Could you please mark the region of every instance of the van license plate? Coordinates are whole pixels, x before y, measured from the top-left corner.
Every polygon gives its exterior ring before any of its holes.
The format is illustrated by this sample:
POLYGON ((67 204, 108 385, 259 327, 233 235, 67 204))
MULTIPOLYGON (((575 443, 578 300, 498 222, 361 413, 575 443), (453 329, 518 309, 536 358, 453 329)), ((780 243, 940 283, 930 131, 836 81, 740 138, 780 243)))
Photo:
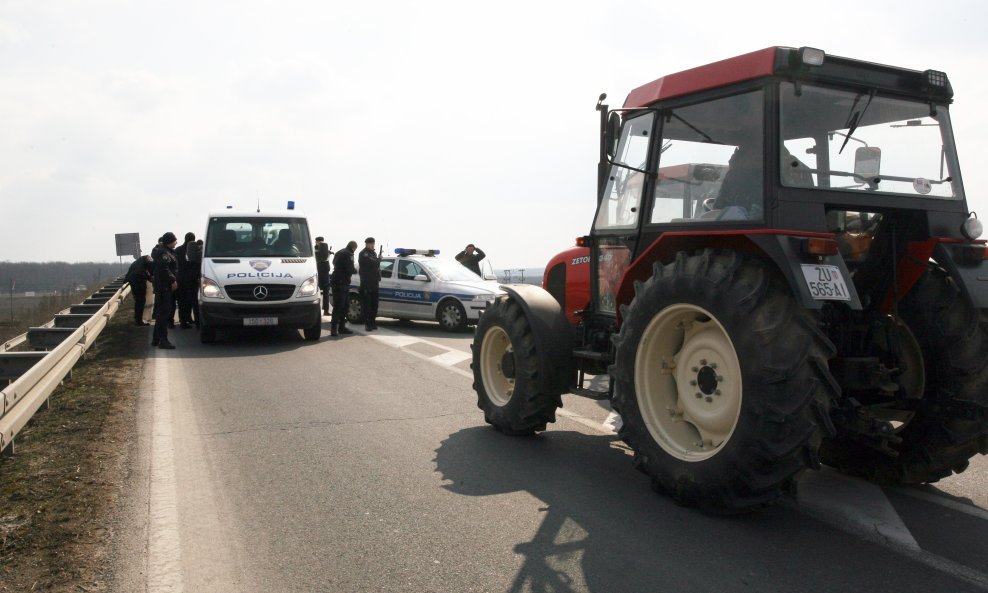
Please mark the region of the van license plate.
POLYGON ((252 317, 250 318, 244 318, 244 326, 276 326, 278 323, 278 317, 252 317))
POLYGON ((850 301, 851 297, 847 286, 839 268, 832 265, 801 265, 802 270, 807 287, 813 299, 818 300, 827 300, 850 301))

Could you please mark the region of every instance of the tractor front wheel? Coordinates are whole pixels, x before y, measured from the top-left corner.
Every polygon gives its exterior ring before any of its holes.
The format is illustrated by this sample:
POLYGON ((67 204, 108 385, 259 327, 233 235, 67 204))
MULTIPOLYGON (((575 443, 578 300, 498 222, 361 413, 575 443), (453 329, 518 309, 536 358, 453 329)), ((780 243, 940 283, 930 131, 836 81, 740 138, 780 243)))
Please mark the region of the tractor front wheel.
POLYGON ((540 374, 539 356, 532 333, 532 328, 520 305, 507 297, 499 297, 487 310, 479 321, 472 347, 473 352, 472 367, 474 378, 474 388, 478 395, 478 406, 484 413, 486 421, 502 433, 513 435, 529 435, 545 429, 547 423, 555 421, 555 410, 561 406, 561 393, 547 386, 540 374))

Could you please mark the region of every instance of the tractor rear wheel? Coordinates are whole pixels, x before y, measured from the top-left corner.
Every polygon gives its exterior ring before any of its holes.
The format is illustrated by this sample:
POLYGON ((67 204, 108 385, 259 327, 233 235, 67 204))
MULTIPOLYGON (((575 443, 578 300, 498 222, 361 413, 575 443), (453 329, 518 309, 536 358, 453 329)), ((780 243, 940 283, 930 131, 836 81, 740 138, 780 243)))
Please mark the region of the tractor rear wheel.
POLYGON ((732 251, 707 250, 692 257, 681 251, 673 264, 655 264, 650 280, 636 283, 634 299, 621 309, 623 322, 615 341, 616 356, 610 372, 614 387, 613 404, 624 421, 618 435, 634 450, 634 465, 651 478, 654 489, 671 495, 677 502, 715 512, 736 513, 762 506, 793 490, 797 474, 807 467, 818 467, 817 449, 827 426, 829 404, 836 391, 826 363, 835 348, 817 328, 815 316, 795 301, 784 281, 765 264, 732 251))
POLYGON ((511 435, 529 435, 546 429, 547 422, 555 422, 555 410, 562 406, 561 393, 548 387, 540 374, 539 356, 529 321, 519 304, 507 297, 499 297, 487 310, 479 321, 472 347, 473 355, 471 367, 474 375, 474 388, 478 395, 478 407, 484 412, 485 420, 500 432, 511 435))
POLYGON ((924 363, 926 379, 922 405, 896 432, 901 442, 890 445, 897 455, 891 456, 848 439, 826 441, 820 451, 823 461, 846 472, 889 484, 915 484, 935 481, 966 470, 970 458, 979 453, 988 454, 988 312, 976 309, 966 300, 957 286, 942 270, 936 269, 927 272, 899 303, 899 314, 918 341, 924 363))

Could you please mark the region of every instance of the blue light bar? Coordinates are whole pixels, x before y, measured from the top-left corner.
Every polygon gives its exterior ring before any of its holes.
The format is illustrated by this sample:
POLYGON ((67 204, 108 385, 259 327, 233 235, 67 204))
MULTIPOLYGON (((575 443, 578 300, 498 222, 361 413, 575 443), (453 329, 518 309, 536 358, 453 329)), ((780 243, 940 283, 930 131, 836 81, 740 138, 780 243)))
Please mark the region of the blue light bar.
POLYGON ((434 256, 439 254, 441 250, 435 249, 420 249, 400 248, 396 248, 394 251, 396 255, 400 256, 417 255, 434 256))
POLYGON ((290 210, 294 210, 295 206, 295 202, 293 201, 288 201, 287 204, 287 209, 290 210))

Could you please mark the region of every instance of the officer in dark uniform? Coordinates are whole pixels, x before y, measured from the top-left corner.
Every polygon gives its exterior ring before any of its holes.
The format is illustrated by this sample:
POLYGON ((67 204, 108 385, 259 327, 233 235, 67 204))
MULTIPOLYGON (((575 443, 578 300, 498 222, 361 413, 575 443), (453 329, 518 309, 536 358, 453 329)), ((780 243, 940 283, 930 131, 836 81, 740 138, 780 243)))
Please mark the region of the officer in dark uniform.
POLYGON ((164 349, 174 349, 175 347, 168 339, 167 331, 170 323, 174 317, 174 293, 177 288, 177 276, 178 270, 177 261, 174 250, 177 244, 177 238, 173 233, 167 232, 162 237, 162 246, 154 265, 155 294, 156 300, 160 302, 157 312, 153 334, 152 345, 164 349))
POLYGON ((380 270, 380 256, 375 250, 375 240, 372 236, 365 239, 365 247, 360 253, 358 257, 360 284, 360 293, 366 330, 370 331, 378 329, 376 324, 379 296, 379 286, 381 277, 380 270))
POLYGON ((175 249, 178 269, 177 279, 178 283, 177 295, 180 325, 181 329, 188 329, 194 321, 199 326, 198 316, 193 320, 194 304, 197 304, 197 294, 200 272, 200 262, 189 258, 189 251, 195 257, 196 250, 194 246, 190 251, 190 245, 195 245, 195 234, 189 231, 185 236, 185 242, 175 249))
POLYGON ((354 333, 346 327, 346 317, 349 304, 349 287, 352 277, 356 272, 354 261, 354 254, 358 244, 354 241, 349 241, 345 249, 336 253, 333 262, 333 270, 331 276, 331 286, 333 298, 333 308, 331 324, 331 336, 354 333))
POLYGON ((330 300, 330 269, 329 256, 333 253, 325 242, 323 237, 320 236, 315 238, 315 257, 317 266, 318 280, 318 285, 322 293, 322 304, 323 314, 327 316, 330 314, 329 306, 330 300))
POLYGON ((480 268, 479 262, 486 258, 486 254, 472 243, 466 246, 465 249, 455 256, 456 260, 479 276, 482 276, 480 268))
POLYGON ((151 280, 153 268, 152 260, 150 256, 143 256, 136 259, 129 268, 126 277, 127 282, 130 284, 131 292, 134 299, 134 313, 135 325, 140 326, 146 326, 150 324, 143 321, 143 314, 146 303, 147 291, 147 282, 151 280))

